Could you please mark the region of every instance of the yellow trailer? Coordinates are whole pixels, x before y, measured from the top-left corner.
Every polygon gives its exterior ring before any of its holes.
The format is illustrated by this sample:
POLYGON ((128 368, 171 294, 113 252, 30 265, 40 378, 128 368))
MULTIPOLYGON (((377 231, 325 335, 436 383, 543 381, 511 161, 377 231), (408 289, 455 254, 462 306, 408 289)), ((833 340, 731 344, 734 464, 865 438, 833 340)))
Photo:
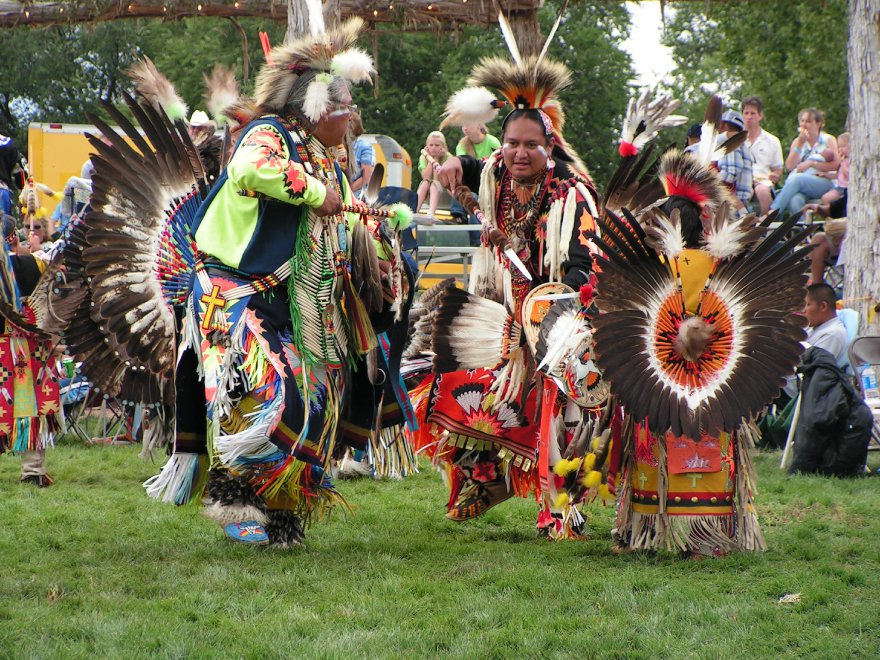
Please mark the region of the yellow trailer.
POLYGON ((28 129, 28 168, 35 181, 44 184, 57 191, 62 191, 71 176, 80 176, 83 165, 88 160, 93 149, 86 138, 86 133, 100 134, 94 126, 84 124, 40 123, 30 123, 28 129))

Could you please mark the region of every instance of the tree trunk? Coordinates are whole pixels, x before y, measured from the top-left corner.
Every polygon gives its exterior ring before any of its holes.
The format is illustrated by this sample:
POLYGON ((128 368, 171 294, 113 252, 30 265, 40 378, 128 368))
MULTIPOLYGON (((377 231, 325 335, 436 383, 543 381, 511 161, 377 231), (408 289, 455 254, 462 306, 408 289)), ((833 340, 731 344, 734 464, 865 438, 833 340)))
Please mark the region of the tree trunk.
MULTIPOLYGON (((305 0, 287 0, 287 6, 288 22, 284 42, 287 43, 309 33, 310 29, 308 10, 308 5, 305 0)), ((339 22, 341 9, 339 0, 324 0, 320 3, 326 27, 328 30, 339 22)))
POLYGON ((851 170, 849 185, 847 230, 844 254, 846 267, 845 292, 848 307, 853 307, 860 312, 860 330, 862 334, 880 334, 880 315, 874 310, 880 300, 880 131, 876 129, 880 111, 880 0, 850 0, 848 65, 850 80, 849 94, 850 98, 851 170))
POLYGON ((522 9, 524 10, 512 11, 507 14, 508 20, 520 51, 523 57, 531 55, 538 55, 543 46, 543 42, 540 27, 537 18, 537 11, 534 9, 522 9))

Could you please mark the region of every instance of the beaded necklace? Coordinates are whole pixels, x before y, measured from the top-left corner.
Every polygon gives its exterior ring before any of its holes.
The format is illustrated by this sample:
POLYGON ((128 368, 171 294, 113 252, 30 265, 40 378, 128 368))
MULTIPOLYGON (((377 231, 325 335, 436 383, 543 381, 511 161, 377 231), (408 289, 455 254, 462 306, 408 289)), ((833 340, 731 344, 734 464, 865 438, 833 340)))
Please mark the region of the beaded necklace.
MULTIPOLYGON (((338 283, 348 269, 346 222, 344 214, 317 217, 310 211, 298 234, 296 250, 292 260, 292 272, 288 285, 294 340, 304 364, 319 363, 332 367, 338 366, 348 357, 348 343, 339 303, 341 292, 338 283)), ((343 198, 341 183, 336 174, 335 159, 321 142, 303 128, 294 116, 281 119, 283 127, 295 137, 293 142, 300 160, 307 172, 343 198)))
POLYGON ((506 169, 503 174, 501 184, 500 217, 504 225, 503 229, 509 233, 515 233, 524 238, 534 229, 540 208, 548 189, 548 185, 552 170, 546 169, 525 181, 517 181, 506 169))

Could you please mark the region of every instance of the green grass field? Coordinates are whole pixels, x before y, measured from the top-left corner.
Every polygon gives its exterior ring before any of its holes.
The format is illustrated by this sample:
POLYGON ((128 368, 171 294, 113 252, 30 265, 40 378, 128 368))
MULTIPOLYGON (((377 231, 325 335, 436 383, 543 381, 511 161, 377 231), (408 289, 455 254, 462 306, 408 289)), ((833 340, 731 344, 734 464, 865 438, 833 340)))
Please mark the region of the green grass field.
POLYGON ((148 500, 139 484, 159 467, 139 461, 136 447, 90 447, 64 441, 47 459, 57 485, 44 490, 18 484, 19 458, 0 455, 0 557, 0 657, 410 657, 443 656, 465 657, 736 658, 777 656, 804 657, 878 657, 880 648, 880 477, 843 481, 806 477, 788 478, 778 470, 779 454, 758 455, 760 517, 770 551, 690 563, 671 555, 611 556, 612 507, 591 506, 592 540, 556 543, 534 538, 535 504, 521 500, 504 504, 477 521, 455 525, 442 517, 445 492, 439 476, 428 467, 419 475, 401 482, 348 481, 339 486, 356 511, 346 518, 341 511, 307 531, 307 548, 288 551, 235 546, 193 506, 177 508, 148 500), (799 603, 779 603, 785 594, 802 594, 799 603))

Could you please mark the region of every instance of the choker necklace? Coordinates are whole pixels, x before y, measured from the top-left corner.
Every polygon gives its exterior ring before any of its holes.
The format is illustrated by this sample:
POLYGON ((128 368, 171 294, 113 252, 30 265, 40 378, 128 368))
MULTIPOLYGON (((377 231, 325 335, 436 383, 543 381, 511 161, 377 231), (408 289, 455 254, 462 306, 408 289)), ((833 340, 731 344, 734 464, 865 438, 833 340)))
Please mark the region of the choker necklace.
POLYGON ((508 181, 502 181, 502 210, 509 222, 507 229, 516 231, 523 234, 533 226, 546 188, 546 180, 548 171, 546 169, 525 180, 518 180, 506 172, 508 181))

